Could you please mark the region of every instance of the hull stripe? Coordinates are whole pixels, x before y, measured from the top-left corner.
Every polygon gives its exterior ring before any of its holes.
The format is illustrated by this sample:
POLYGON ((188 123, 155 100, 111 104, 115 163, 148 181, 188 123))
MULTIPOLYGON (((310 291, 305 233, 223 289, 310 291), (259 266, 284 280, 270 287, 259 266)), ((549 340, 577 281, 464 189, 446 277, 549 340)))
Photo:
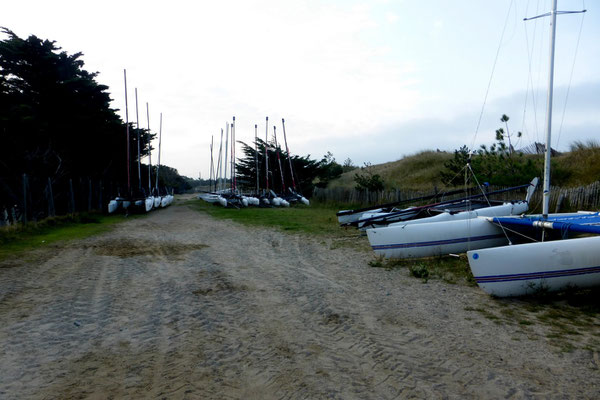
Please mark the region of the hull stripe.
POLYGON ((493 234, 495 235, 490 235, 471 237, 466 237, 442 240, 421 242, 405 243, 394 244, 380 245, 372 245, 373 250, 399 249, 403 248, 424 247, 454 244, 487 240, 499 239, 506 237, 502 234, 493 234))
POLYGON ((590 267, 571 269, 552 271, 541 271, 529 273, 485 276, 475 277, 476 283, 486 283, 503 282, 524 280, 537 279, 543 279, 564 277, 571 276, 591 274, 600 273, 600 266, 590 267))

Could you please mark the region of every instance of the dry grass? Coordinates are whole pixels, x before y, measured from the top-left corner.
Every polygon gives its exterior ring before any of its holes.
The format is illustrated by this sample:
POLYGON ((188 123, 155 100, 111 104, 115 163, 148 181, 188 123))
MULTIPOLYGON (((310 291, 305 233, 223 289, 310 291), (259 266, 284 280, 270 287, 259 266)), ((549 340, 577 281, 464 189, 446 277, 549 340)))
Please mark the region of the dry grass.
MULTIPOLYGON (((399 188, 420 190, 421 189, 430 189, 434 186, 443 187, 440 177, 440 173, 444 168, 444 163, 453 157, 453 153, 448 152, 430 151, 423 151, 416 154, 405 157, 397 161, 380 164, 371 166, 374 174, 379 174, 385 183, 386 189, 399 188)), ((329 187, 333 188, 338 187, 352 187, 355 185, 354 178, 355 174, 361 170, 357 169, 345 173, 338 179, 330 183, 329 187)))

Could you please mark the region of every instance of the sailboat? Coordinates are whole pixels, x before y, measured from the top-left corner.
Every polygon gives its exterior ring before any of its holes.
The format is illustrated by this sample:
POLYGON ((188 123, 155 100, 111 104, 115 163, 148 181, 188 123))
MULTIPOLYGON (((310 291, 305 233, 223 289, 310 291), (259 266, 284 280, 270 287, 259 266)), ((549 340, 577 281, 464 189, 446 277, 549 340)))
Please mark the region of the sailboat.
POLYGON ((311 203, 308 199, 298 192, 296 185, 296 181, 294 175, 294 170, 292 164, 291 156, 287 142, 287 139, 285 127, 285 121, 282 117, 282 126, 284 137, 284 141, 286 148, 286 152, 289 164, 290 176, 291 174, 292 188, 288 187, 288 193, 284 194, 284 198, 290 203, 296 203, 298 202, 308 206, 311 203))
POLYGON ((458 253, 464 253, 469 250, 503 245, 509 242, 502 228, 477 217, 486 216, 501 216, 522 214, 528 210, 529 201, 538 182, 535 178, 528 189, 526 200, 517 202, 509 202, 499 205, 456 213, 448 212, 443 212, 435 216, 399 222, 384 227, 367 229, 367 235, 372 248, 377 255, 387 258, 416 258, 436 256, 458 253))
POLYGON ((126 148, 127 154, 126 158, 127 172, 127 196, 121 196, 120 193, 113 199, 109 201, 108 208, 108 213, 113 213, 119 210, 122 210, 127 213, 131 203, 130 197, 131 195, 130 162, 130 137, 129 132, 128 109, 127 86, 126 71, 124 68, 124 78, 125 96, 126 126, 126 141, 127 139, 126 148))
POLYGON ((138 187, 136 195, 134 199, 134 205, 133 209, 137 212, 148 212, 152 210, 154 205, 154 198, 150 193, 147 195, 142 187, 141 173, 140 140, 140 129, 139 122, 138 103, 137 88, 135 88, 136 114, 137 155, 138 177, 138 187))
MULTIPOLYGON (((339 216, 338 219, 345 218, 351 221, 344 224, 357 227, 362 230, 375 227, 396 226, 416 223, 437 222, 464 219, 472 210, 480 210, 482 215, 506 215, 502 212, 517 213, 522 213, 527 211, 530 199, 537 186, 539 178, 534 178, 531 183, 505 189, 473 195, 457 199, 448 200, 422 206, 413 206, 402 209, 396 208, 400 201, 384 208, 355 212, 354 215, 359 214, 358 218, 350 219, 352 214, 339 216), (518 190, 527 187, 527 195, 524 201, 510 203, 494 200, 489 200, 490 196, 518 190), (518 204, 518 207, 510 207, 509 204, 518 204)), ((416 200, 427 198, 432 196, 425 196, 416 200)), ((456 194, 457 190, 449 192, 456 194)), ((409 199, 402 203, 409 202, 409 199)))
POLYGON ((546 147, 544 177, 543 210, 541 215, 535 215, 518 218, 494 218, 484 219, 488 224, 518 230, 524 227, 541 233, 542 241, 477 250, 467 252, 468 261, 476 282, 480 288, 491 295, 499 297, 520 296, 534 293, 538 291, 558 291, 573 287, 582 288, 600 285, 600 236, 567 239, 569 233, 582 234, 600 234, 600 212, 582 212, 566 214, 549 214, 551 138, 556 18, 557 14, 574 13, 557 11, 557 0, 553 0, 552 10, 549 14, 551 18, 550 41, 550 61, 546 120, 546 147), (553 233, 564 237, 557 240, 544 240, 553 233))

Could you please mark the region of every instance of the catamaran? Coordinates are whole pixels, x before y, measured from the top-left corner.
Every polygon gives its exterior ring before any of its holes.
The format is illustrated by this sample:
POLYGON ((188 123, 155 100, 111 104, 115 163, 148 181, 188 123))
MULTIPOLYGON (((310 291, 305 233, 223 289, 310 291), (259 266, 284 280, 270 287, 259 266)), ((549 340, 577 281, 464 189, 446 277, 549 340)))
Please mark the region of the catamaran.
POLYGON ((525 200, 516 202, 508 202, 498 205, 454 213, 446 211, 434 216, 394 223, 384 227, 367 229, 367 235, 372 248, 377 255, 387 258, 415 258, 437 256, 458 253, 463 253, 469 250, 502 245, 509 242, 501 228, 477 217, 484 216, 495 216, 518 215, 528 211, 529 202, 537 184, 536 177, 528 188, 525 200))
POLYGON ((501 297, 526 295, 541 291, 557 291, 572 287, 582 288, 600 285, 600 236, 577 238, 569 238, 570 234, 600 234, 600 212, 583 212, 564 214, 549 214, 551 138, 556 22, 557 14, 578 13, 587 11, 557 11, 557 0, 553 0, 552 12, 535 18, 549 15, 551 19, 550 40, 550 61, 546 118, 546 138, 544 178, 543 207, 542 214, 516 218, 512 217, 480 219, 484 223, 504 229, 522 230, 525 226, 529 231, 535 230, 542 241, 477 250, 467 252, 469 264, 475 279, 480 288, 491 295, 501 297), (547 240, 552 236, 559 236, 558 240, 547 240))

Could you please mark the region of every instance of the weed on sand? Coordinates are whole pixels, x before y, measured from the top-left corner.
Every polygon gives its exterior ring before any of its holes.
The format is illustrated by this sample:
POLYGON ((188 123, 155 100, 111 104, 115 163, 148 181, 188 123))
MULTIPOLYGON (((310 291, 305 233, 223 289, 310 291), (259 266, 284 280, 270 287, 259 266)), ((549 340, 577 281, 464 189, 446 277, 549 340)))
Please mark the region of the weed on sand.
POLYGON ((126 217, 122 215, 107 216, 100 214, 90 214, 85 213, 71 216, 66 216, 50 218, 45 219, 39 222, 32 222, 25 225, 20 225, 4 227, 0 230, 0 261, 9 256, 19 254, 59 242, 85 238, 111 230, 116 224, 138 216, 134 216, 126 217))

